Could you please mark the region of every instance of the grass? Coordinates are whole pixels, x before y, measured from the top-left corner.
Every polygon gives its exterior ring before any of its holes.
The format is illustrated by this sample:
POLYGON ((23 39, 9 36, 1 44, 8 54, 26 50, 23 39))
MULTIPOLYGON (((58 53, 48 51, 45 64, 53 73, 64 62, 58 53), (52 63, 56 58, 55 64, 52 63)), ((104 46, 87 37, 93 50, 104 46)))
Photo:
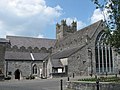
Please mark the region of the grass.
POLYGON ((101 82, 120 82, 120 77, 100 77, 98 78, 93 78, 81 79, 77 80, 80 81, 94 81, 92 82, 99 80, 101 82))

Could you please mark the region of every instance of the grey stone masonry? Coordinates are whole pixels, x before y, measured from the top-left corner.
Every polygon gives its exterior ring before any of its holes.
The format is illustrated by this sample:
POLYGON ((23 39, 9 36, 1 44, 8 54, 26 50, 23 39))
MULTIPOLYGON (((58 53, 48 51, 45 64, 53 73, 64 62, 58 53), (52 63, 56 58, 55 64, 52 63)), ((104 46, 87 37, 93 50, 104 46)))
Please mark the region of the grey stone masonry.
POLYGON ((1 38, 0 41, 0 74, 5 74, 5 53, 6 45, 10 42, 8 40, 4 39, 1 38))
POLYGON ((1 74, 4 74, 4 67, 5 57, 4 59, 5 53, 5 45, 4 44, 0 44, 0 70, 1 74))
POLYGON ((69 27, 66 23, 66 20, 62 20, 61 23, 62 24, 58 24, 57 22, 56 27, 56 38, 59 42, 59 40, 64 38, 65 37, 70 35, 77 31, 77 22, 75 22, 73 21, 69 27))
POLYGON ((16 60, 18 61, 14 60, 8 60, 10 61, 6 61, 7 71, 7 76, 10 76, 13 80, 15 77, 15 72, 18 68, 20 70, 20 74, 21 78, 19 79, 23 79, 31 75, 33 75, 36 77, 41 77, 41 76, 40 72, 41 74, 40 69, 42 70, 43 69, 43 65, 42 61, 37 61, 25 60, 27 61, 21 60, 16 60), (34 66, 32 65, 37 65, 38 70, 37 68, 37 74, 34 75, 33 72, 32 67, 34 66))
MULTIPOLYGON (((68 89, 77 90, 97 90, 97 86, 96 82, 84 82, 76 81, 74 82, 67 82, 67 87, 68 89)), ((107 82, 109 83, 105 82, 107 83, 103 82, 105 83, 101 82, 99 85, 99 90, 120 90, 120 84, 118 83, 111 83, 107 82)))

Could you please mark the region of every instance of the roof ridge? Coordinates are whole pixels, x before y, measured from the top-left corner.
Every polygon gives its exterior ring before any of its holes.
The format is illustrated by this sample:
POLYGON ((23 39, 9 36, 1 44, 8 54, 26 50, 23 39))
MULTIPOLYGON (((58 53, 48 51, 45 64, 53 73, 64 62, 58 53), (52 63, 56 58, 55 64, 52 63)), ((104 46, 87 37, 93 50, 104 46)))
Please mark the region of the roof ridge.
POLYGON ((91 39, 93 37, 99 27, 102 22, 103 24, 103 20, 101 20, 95 23, 99 23, 94 32, 90 37, 91 39))
POLYGON ((57 40, 55 39, 43 38, 32 37, 22 36, 11 36, 7 35, 6 38, 12 37, 21 38, 28 38, 33 39, 37 39, 50 40, 57 40))

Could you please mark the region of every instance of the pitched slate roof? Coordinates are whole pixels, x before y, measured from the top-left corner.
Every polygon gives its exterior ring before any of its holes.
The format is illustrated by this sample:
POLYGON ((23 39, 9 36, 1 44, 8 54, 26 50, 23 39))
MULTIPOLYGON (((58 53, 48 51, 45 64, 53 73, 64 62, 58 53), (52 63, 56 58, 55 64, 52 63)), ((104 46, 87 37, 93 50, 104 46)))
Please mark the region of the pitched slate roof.
POLYGON ((49 53, 33 53, 33 56, 35 60, 44 60, 47 56, 48 58, 49 53))
MULTIPOLYGON (((6 51, 5 54, 5 59, 8 60, 33 60, 29 52, 18 52, 6 51)), ((46 53, 42 54, 44 53, 32 53, 34 60, 42 60, 48 56, 50 54, 46 53)))
POLYGON ((60 68, 63 67, 63 66, 60 60, 58 59, 53 59, 51 60, 52 66, 52 67, 56 68, 60 68))
POLYGON ((47 48, 47 49, 54 46, 55 42, 55 39, 51 39, 39 38, 26 37, 12 36, 6 36, 6 38, 10 40, 11 46, 12 46, 16 45, 19 49, 21 46, 27 47, 25 48, 32 47, 33 48, 38 47, 39 49, 43 47, 47 48))
MULTIPOLYGON (((102 27, 103 21, 101 20, 99 21, 84 28, 80 30, 79 30, 76 32, 72 34, 65 37, 58 42, 57 41, 55 45, 59 47, 61 45, 62 45, 66 46, 63 44, 67 43, 71 44, 69 43, 72 42, 75 40, 81 40, 81 43, 80 41, 78 42, 82 44, 79 45, 81 45, 85 42, 86 38, 85 40, 86 37, 92 38, 97 30, 98 30, 99 27, 101 31, 102 29, 103 31, 103 25, 102 27)), ((72 44, 72 46, 73 46, 73 45, 72 44)))
POLYGON ((80 30, 79 30, 72 35, 78 35, 82 36, 87 35, 91 38, 94 34, 98 28, 103 22, 102 20, 99 21, 94 23, 80 30))
POLYGON ((8 60, 32 60, 31 55, 30 57, 30 53, 26 52, 14 52, 6 51, 5 54, 5 59, 8 60))
POLYGON ((71 48, 61 51, 60 51, 52 55, 52 58, 56 59, 65 58, 66 58, 78 51, 82 48, 85 46, 83 46, 81 47, 72 48, 70 49, 71 48))

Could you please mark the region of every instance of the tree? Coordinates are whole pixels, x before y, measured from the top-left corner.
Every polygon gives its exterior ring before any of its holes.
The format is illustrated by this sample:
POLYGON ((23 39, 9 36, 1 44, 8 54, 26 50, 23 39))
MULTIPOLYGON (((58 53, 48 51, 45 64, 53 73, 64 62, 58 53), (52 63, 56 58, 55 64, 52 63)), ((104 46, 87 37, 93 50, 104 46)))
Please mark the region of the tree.
POLYGON ((108 39, 106 43, 110 44, 113 48, 114 47, 117 52, 120 53, 120 0, 103 0, 101 4, 101 0, 92 0, 93 3, 94 1, 94 5, 95 3, 97 9, 99 8, 101 11, 102 13, 103 11, 104 21, 106 25, 106 27, 105 31, 108 36, 108 39))

